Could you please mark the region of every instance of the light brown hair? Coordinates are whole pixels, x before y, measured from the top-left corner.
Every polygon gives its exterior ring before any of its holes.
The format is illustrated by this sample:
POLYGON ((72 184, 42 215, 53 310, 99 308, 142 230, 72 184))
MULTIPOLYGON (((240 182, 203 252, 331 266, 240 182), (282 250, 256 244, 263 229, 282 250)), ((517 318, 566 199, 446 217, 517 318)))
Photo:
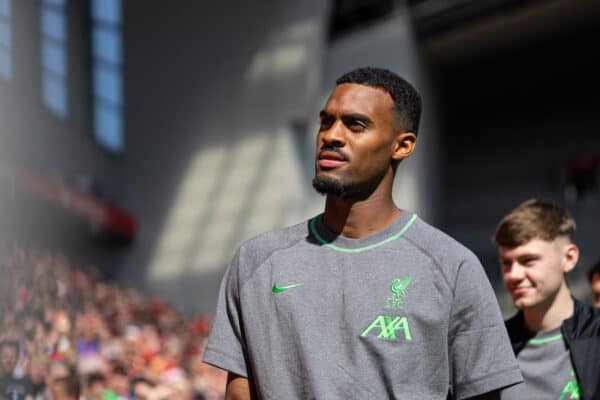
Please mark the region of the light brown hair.
POLYGON ((570 213, 564 208, 551 201, 536 199, 529 199, 519 205, 504 216, 497 226, 493 239, 494 243, 498 246, 512 247, 516 247, 524 244, 535 238, 547 241, 552 241, 559 237, 566 237, 573 243, 575 239, 576 225, 574 220, 570 213))

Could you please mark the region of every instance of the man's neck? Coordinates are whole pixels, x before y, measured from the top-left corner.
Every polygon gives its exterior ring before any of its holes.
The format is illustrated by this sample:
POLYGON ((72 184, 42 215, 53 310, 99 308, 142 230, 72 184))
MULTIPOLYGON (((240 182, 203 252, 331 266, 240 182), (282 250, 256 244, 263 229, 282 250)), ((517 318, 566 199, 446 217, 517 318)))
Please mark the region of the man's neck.
POLYGON ((393 223, 399 216, 401 212, 394 203, 390 194, 388 195, 374 195, 364 200, 356 201, 349 200, 329 195, 327 198, 326 203, 323 223, 333 231, 345 237, 352 238, 360 238, 368 236, 385 228, 393 223))
POLYGON ((556 296, 541 304, 534 307, 525 309, 524 314, 525 322, 528 329, 533 332, 544 331, 548 331, 559 327, 564 320, 572 316, 574 311, 574 303, 570 292, 565 283, 563 283, 556 296))

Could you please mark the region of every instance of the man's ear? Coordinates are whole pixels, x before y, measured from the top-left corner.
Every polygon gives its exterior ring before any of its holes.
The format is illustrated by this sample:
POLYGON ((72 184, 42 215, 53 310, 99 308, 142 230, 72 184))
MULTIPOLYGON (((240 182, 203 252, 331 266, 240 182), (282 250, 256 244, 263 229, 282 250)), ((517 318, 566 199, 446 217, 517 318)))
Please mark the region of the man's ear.
POLYGON ((563 257, 564 257, 563 270, 565 273, 571 271, 576 265, 579 259, 579 249, 574 243, 570 243, 565 247, 563 257))
POLYGON ((393 145, 393 150, 392 159, 399 162, 411 155, 415 148, 417 135, 411 132, 405 132, 397 134, 395 138, 393 145))

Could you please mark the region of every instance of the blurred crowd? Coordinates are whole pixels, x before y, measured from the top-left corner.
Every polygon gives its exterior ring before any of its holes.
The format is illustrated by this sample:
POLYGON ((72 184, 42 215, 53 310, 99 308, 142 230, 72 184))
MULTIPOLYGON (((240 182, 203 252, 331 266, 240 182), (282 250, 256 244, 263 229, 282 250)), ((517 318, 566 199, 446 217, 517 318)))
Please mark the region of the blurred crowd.
POLYGON ((203 399, 210 400, 223 399, 226 376, 224 372, 201 362, 210 323, 209 319, 200 316, 188 321, 160 298, 146 297, 134 290, 117 283, 105 280, 96 268, 75 265, 61 253, 41 252, 14 246, 0 257, 0 400, 53 400, 72 399, 101 400, 134 399, 157 400, 203 399))

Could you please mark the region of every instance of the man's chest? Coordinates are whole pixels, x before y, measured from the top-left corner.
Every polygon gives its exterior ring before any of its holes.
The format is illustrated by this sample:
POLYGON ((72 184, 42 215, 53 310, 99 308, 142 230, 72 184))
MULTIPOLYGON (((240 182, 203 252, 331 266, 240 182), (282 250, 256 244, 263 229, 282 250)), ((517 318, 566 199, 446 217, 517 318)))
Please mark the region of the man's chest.
POLYGON ((507 400, 527 398, 543 398, 564 400, 563 399, 580 399, 579 386, 571 362, 569 351, 566 347, 559 328, 551 332, 539 335, 531 339, 519 353, 517 357, 524 380, 524 384, 516 386, 502 395, 502 399, 507 400))
POLYGON ((270 258, 267 263, 257 272, 258 276, 243 287, 242 300, 248 332, 263 336, 265 331, 276 336, 297 335, 305 331, 318 344, 317 338, 325 345, 336 345, 339 340, 359 346, 365 342, 382 342, 383 347, 390 346, 394 348, 403 344, 417 348, 434 340, 441 344, 446 342, 452 295, 432 260, 418 252, 403 252, 401 257, 398 252, 389 251, 370 254, 348 255, 326 252, 306 256, 282 253, 270 258))

